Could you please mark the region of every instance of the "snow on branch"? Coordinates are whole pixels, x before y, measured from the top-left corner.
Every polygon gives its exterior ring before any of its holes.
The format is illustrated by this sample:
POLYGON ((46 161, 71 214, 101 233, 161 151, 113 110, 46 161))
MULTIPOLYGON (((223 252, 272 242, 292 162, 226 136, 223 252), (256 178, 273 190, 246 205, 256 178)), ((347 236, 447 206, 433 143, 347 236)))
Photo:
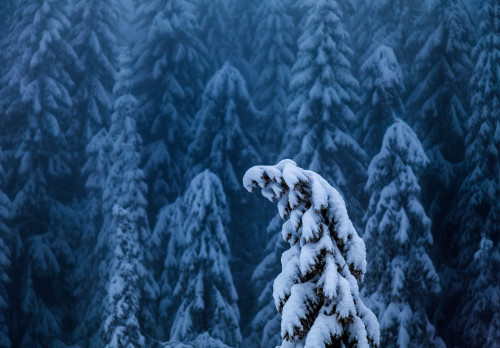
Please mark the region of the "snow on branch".
POLYGON ((335 346, 341 342, 348 347, 377 347, 379 343, 379 325, 374 314, 364 305, 359 295, 358 282, 362 281, 366 268, 366 254, 364 242, 358 235, 348 215, 344 201, 339 192, 315 172, 301 169, 292 160, 284 160, 273 166, 256 166, 249 169, 243 179, 244 186, 250 193, 260 186, 263 196, 272 201, 278 200, 278 209, 281 217, 285 222, 282 229, 283 238, 290 244, 290 248, 284 252, 281 259, 282 271, 275 280, 273 296, 277 310, 282 313, 281 334, 283 340, 282 347, 328 347, 335 346))

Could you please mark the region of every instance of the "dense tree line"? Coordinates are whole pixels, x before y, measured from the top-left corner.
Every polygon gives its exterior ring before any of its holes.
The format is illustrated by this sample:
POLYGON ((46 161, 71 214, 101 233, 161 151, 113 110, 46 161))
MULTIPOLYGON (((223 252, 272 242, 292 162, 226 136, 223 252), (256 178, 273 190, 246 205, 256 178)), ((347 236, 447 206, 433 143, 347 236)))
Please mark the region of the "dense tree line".
MULTIPOLYGON (((290 324, 306 320, 318 331, 332 301, 309 296, 307 301, 321 302, 322 313, 307 314, 305 319, 288 308, 278 311, 288 301, 302 301, 300 295, 273 300, 273 281, 281 272, 281 254, 288 249, 281 236, 281 218, 242 187, 244 171, 256 164, 290 158, 300 167, 315 171, 328 181, 327 192, 340 192, 354 226, 350 236, 362 237, 366 245, 367 273, 359 263, 340 277, 351 284, 348 297, 361 309, 363 301, 380 322, 382 346, 433 346, 494 347, 500 344, 500 7, 498 0, 465 1, 277 0, 130 0, 3 0, 0 6, 0 178, 0 347, 137 347, 163 345, 170 347, 260 347, 280 344, 283 340, 317 342, 290 324)), ((369 321, 350 312, 344 319, 366 327, 363 338, 336 332, 345 344, 377 342, 369 321)), ((310 288, 299 271, 294 282, 310 288)), ((305 249, 312 239, 290 243, 305 249)), ((296 223, 307 213, 300 206, 296 223)), ((318 179, 303 179, 304 187, 318 179)))

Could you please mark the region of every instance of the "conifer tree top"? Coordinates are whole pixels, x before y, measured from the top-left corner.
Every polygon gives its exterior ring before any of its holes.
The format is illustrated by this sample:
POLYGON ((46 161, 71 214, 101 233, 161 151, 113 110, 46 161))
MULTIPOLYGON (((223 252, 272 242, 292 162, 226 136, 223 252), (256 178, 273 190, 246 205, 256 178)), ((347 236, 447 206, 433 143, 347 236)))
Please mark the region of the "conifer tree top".
POLYGON ((283 160, 275 166, 255 166, 248 170, 243 179, 244 188, 251 191, 260 186, 263 196, 271 200, 278 199, 278 209, 281 217, 288 220, 283 225, 282 236, 290 245, 290 249, 284 252, 282 258, 282 273, 275 279, 273 296, 278 311, 282 312, 281 334, 284 341, 281 347, 327 347, 342 343, 347 346, 357 346, 361 347, 378 346, 379 336, 379 327, 375 316, 363 303, 359 296, 358 283, 363 278, 366 267, 366 255, 364 242, 358 235, 347 213, 344 201, 339 193, 319 175, 311 171, 300 169, 292 160, 283 160))

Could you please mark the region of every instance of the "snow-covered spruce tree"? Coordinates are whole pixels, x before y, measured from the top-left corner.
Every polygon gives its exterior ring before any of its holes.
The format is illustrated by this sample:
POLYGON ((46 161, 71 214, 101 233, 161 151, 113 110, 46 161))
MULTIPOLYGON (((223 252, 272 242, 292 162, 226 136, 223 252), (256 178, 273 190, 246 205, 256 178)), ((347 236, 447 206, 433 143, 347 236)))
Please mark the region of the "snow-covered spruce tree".
POLYGON ((314 172, 299 168, 293 161, 283 160, 275 166, 256 166, 248 170, 243 179, 244 187, 251 191, 260 186, 264 196, 271 200, 278 199, 278 209, 282 219, 287 219, 283 226, 282 233, 283 239, 290 244, 290 248, 284 252, 281 259, 282 271, 275 280, 273 295, 276 307, 282 314, 281 331, 282 347, 335 347, 339 346, 378 347, 379 341, 379 326, 375 316, 363 303, 359 295, 358 284, 363 278, 366 266, 364 242, 358 235, 348 216, 344 201, 340 194, 319 175, 314 172))
POLYGON ((110 266, 106 298, 103 304, 103 310, 107 315, 104 324, 102 342, 106 348, 133 347, 146 347, 145 337, 141 333, 139 319, 139 313, 141 305, 141 285, 147 272, 143 264, 143 251, 140 242, 140 228, 136 221, 137 217, 132 211, 124 209, 117 204, 113 206, 113 213, 110 227, 114 229, 113 238, 108 241, 112 260, 107 266, 110 266))
POLYGON ((149 333, 155 329, 149 304, 156 298, 158 290, 150 272, 144 265, 149 254, 145 249, 146 242, 150 239, 150 231, 146 211, 147 203, 146 199, 147 187, 144 181, 144 173, 139 167, 140 159, 141 139, 136 130, 135 115, 137 111, 137 101, 131 93, 132 83, 132 73, 128 66, 129 62, 127 52, 121 55, 121 68, 113 91, 115 98, 114 113, 112 114, 109 134, 112 145, 109 173, 106 182, 106 187, 103 194, 104 229, 113 228, 108 231, 107 249, 113 251, 112 259, 106 264, 110 267, 107 288, 106 306, 107 318, 104 325, 104 341, 110 347, 114 347, 115 342, 121 342, 116 346, 127 346, 126 342, 138 346, 143 345, 143 339, 140 331, 140 327, 149 333), (106 219, 112 211, 111 221, 106 219))
POLYGON ((436 335, 435 330, 428 317, 425 310, 429 295, 440 291, 439 279, 429 254, 433 240, 430 228, 431 224, 420 201, 420 187, 418 183, 418 176, 429 161, 416 135, 410 127, 400 119, 387 129, 380 152, 372 160, 369 167, 369 176, 366 188, 371 194, 364 237, 367 247, 368 271, 363 292, 368 298, 368 303, 378 315, 381 329, 381 346, 414 347, 444 347, 444 342, 436 335))
MULTIPOLYGON (((9 145, 15 144, 14 154, 15 165, 27 175, 34 174, 27 167, 40 165, 45 167, 41 176, 34 175, 42 182, 47 179, 50 183, 54 180, 61 179, 69 174, 66 155, 62 149, 66 142, 64 130, 68 123, 68 109, 73 105, 69 94, 74 85, 68 72, 74 68, 76 56, 68 42, 66 36, 69 26, 66 10, 66 0, 41 0, 39 1, 20 1, 16 3, 11 24, 7 50, 9 55, 5 78, 2 82, 3 93, 0 98, 4 104, 3 124, 9 132, 9 145)), ((29 180, 20 173, 16 173, 18 186, 29 180)), ((59 180, 57 188, 63 188, 59 180)), ((13 196, 20 190, 14 190, 13 196)))
POLYGON ((257 76, 254 86, 255 94, 255 103, 265 114, 265 130, 261 137, 263 142, 268 146, 267 150, 269 155, 274 156, 280 149, 285 120, 285 114, 288 101, 288 90, 291 73, 291 68, 295 59, 294 54, 295 49, 294 24, 290 15, 286 0, 272 0, 262 2, 255 17, 259 20, 253 44, 253 54, 251 58, 251 63, 257 76))
POLYGON ((157 289, 149 270, 145 267, 146 257, 145 244, 151 238, 146 213, 147 202, 145 196, 147 191, 143 172, 139 168, 141 139, 137 133, 134 117, 138 103, 131 93, 131 72, 128 68, 128 60, 125 53, 121 60, 121 68, 113 91, 115 99, 114 112, 111 117, 111 124, 107 138, 104 132, 103 139, 95 139, 97 150, 91 152, 98 155, 110 145, 112 151, 107 157, 109 169, 103 168, 105 159, 97 160, 93 173, 89 177, 94 179, 86 184, 97 193, 102 190, 102 226, 95 242, 90 261, 95 267, 96 277, 90 276, 94 281, 91 298, 82 324, 87 326, 81 330, 88 335, 79 337, 82 344, 88 346, 124 347, 130 344, 135 347, 145 346, 145 339, 140 329, 151 330, 152 315, 148 304, 156 297, 157 289), (102 177, 107 170, 108 173, 103 186, 102 177))
POLYGON ((192 130, 193 140, 188 149, 189 166, 191 173, 198 173, 207 167, 218 176, 224 184, 225 192, 229 195, 240 189, 239 180, 250 163, 254 163, 260 159, 256 146, 257 142, 252 135, 251 131, 258 120, 259 116, 248 93, 245 81, 237 69, 227 62, 209 81, 203 94, 203 103, 195 118, 192 130))
POLYGON ((160 340, 167 340, 170 334, 170 330, 178 303, 174 300, 173 291, 177 281, 179 273, 179 263, 183 250, 181 246, 185 244, 183 239, 178 239, 184 234, 176 232, 182 230, 186 215, 190 208, 183 203, 183 195, 171 203, 160 210, 156 219, 156 223, 149 243, 152 254, 154 275, 157 280, 159 293, 158 294, 158 304, 156 312, 157 319, 163 323, 158 328, 156 337, 160 340))
POLYGON ((272 347, 280 345, 281 341, 280 329, 281 321, 281 314, 276 309, 273 298, 273 286, 274 280, 279 274, 281 270, 281 255, 286 249, 287 244, 283 239, 280 232, 282 219, 278 213, 270 222, 266 229, 266 234, 267 238, 264 253, 264 257, 255 269, 252 275, 252 284, 254 284, 254 290, 257 294, 256 313, 252 320, 248 329, 248 335, 245 339, 244 344, 245 347, 263 347, 267 346, 272 347))
POLYGON ((207 59, 209 63, 207 73, 211 75, 221 68, 226 61, 230 59, 231 45, 231 22, 232 18, 230 10, 230 2, 223 0, 196 0, 197 31, 197 35, 207 49, 207 59))
POLYGON ((471 42, 473 32, 470 18, 462 1, 443 1, 433 18, 434 25, 427 38, 414 60, 416 76, 413 90, 407 101, 408 115, 412 116, 409 121, 421 139, 425 150, 430 160, 430 168, 424 178, 424 195, 426 199, 425 205, 430 207, 430 213, 434 221, 439 226, 443 213, 449 210, 449 204, 454 200, 448 191, 456 192, 456 164, 463 159, 464 130, 465 122, 469 114, 469 90, 465 87, 470 79, 472 64, 470 60, 471 42))
POLYGON ((239 326, 239 311, 236 303, 237 297, 228 263, 229 251, 229 244, 227 240, 227 225, 229 218, 224 191, 219 178, 207 169, 193 179, 180 204, 188 209, 183 222, 171 237, 182 251, 182 255, 178 263, 179 275, 174 291, 174 296, 180 300, 171 331, 171 340, 187 342, 206 332, 213 338, 218 339, 230 346, 238 346, 241 342, 241 336, 239 326))
POLYGON ((155 216, 158 210, 181 193, 184 185, 185 150, 188 143, 190 123, 200 104, 200 98, 207 75, 207 50, 199 38, 196 23, 196 11, 192 0, 154 0, 140 3, 136 12, 140 37, 134 50, 136 56, 135 69, 138 73, 138 93, 140 104, 140 117, 139 127, 145 141, 144 168, 150 190, 150 216, 155 216))
POLYGON ((500 203, 498 199, 500 192, 499 176, 500 170, 500 84, 498 77, 500 50, 500 36, 499 32, 500 6, 496 1, 482 1, 480 13, 480 38, 473 51, 474 67, 471 83, 472 95, 472 114, 466 124, 466 176, 460 188, 458 209, 461 233, 455 234, 455 242, 454 247, 459 247, 460 253, 457 257, 460 265, 468 265, 472 259, 475 251, 478 247, 482 236, 497 243, 499 239, 500 203))
POLYGON ((82 234, 77 254, 77 268, 74 274, 74 283, 78 284, 75 294, 80 300, 76 305, 75 312, 80 314, 79 323, 73 334, 75 341, 85 340, 97 332, 100 324, 99 315, 100 317, 101 304, 99 296, 86 296, 93 293, 96 284, 100 284, 100 274, 95 271, 98 267, 101 260, 95 255, 98 237, 103 227, 103 205, 102 198, 106 183, 106 179, 109 172, 111 148, 111 142, 106 128, 101 128, 90 140, 86 148, 86 161, 82 169, 82 175, 85 181, 84 187, 86 193, 82 203, 83 218, 86 222, 82 228, 82 234))
POLYGON ((73 84, 68 71, 74 67, 75 55, 66 38, 69 26, 66 10, 66 1, 61 0, 17 1, 12 16, 16 19, 10 22, 8 48, 9 60, 2 91, 2 133, 8 131, 9 150, 13 155, 11 162, 11 181, 7 187, 12 198, 12 220, 13 232, 19 239, 11 251, 12 259, 10 293, 9 303, 11 316, 9 317, 10 337, 13 346, 45 347, 58 345, 62 336, 61 320, 65 310, 57 307, 61 299, 62 278, 59 263, 53 251, 57 242, 55 234, 49 230, 49 219, 51 206, 58 198, 67 198, 66 183, 70 172, 64 147, 66 143, 64 130, 68 123, 67 115, 71 104, 70 94, 73 84))
MULTIPOLYGON (((462 146, 464 134, 464 123, 467 117, 469 107, 467 89, 462 88, 470 78, 470 73, 472 66, 470 59, 472 32, 473 33, 470 17, 462 1, 444 2, 448 6, 443 6, 437 14, 435 23, 439 23, 428 35, 427 39, 415 58, 418 75, 418 81, 408 100, 409 109, 412 113, 412 120, 417 133, 423 135, 422 143, 432 161, 443 170, 443 160, 455 162, 460 159, 452 158, 457 151, 462 146)), ((446 183, 447 179, 441 181, 446 183)))
POLYGON ((257 24, 260 19, 256 17, 258 8, 265 1, 261 0, 250 1, 244 0, 235 0, 230 2, 230 6, 231 20, 230 25, 233 30, 231 37, 231 57, 228 58, 241 72, 245 78, 249 79, 252 73, 252 69, 249 63, 249 60, 252 54, 253 43, 256 30, 257 24))
POLYGON ((500 250, 498 242, 494 243, 491 239, 483 238, 480 242, 479 248, 465 273, 468 280, 467 290, 461 304, 463 306, 458 318, 459 325, 458 330, 464 330, 455 332, 463 332, 454 339, 454 343, 465 346, 484 347, 498 347, 500 340, 500 305, 496 299, 500 298, 500 250))
POLYGON ((251 274, 252 264, 261 250, 261 234, 255 231, 262 231, 262 227, 256 225, 262 222, 256 219, 256 212, 254 208, 259 201, 242 197, 238 182, 248 167, 260 159, 259 152, 257 148, 256 131, 260 116, 256 110, 249 96, 245 82, 239 71, 227 62, 211 79, 206 86, 201 107, 195 118, 192 129, 193 140, 188 149, 189 178, 208 168, 222 180, 229 204, 231 216, 238 216, 238 219, 233 219, 228 227, 232 232, 228 236, 232 251, 235 256, 232 261, 236 271, 233 275, 235 279, 235 284, 241 297, 249 300, 240 302, 240 309, 244 315, 242 322, 244 326, 251 311, 251 297, 253 293, 251 288, 247 286, 246 281, 251 274))
POLYGON ((118 11, 115 3, 107 1, 77 0, 72 8, 72 18, 71 43, 79 57, 79 67, 73 73, 76 84, 74 95, 75 111, 76 115, 67 134, 77 141, 73 145, 75 153, 85 152, 86 160, 82 167, 80 163, 75 163, 85 180, 84 217, 85 223, 79 250, 78 270, 75 274, 75 283, 80 285, 76 293, 83 299, 80 303, 83 318, 74 334, 76 341, 94 335, 99 326, 100 302, 91 304, 85 294, 91 293, 100 276, 92 271, 97 268, 100 261, 95 258, 89 258, 95 251, 98 235, 101 231, 103 222, 102 199, 110 164, 111 142, 108 132, 114 100, 112 91, 115 81, 118 64, 118 49, 115 35, 118 17, 118 11), (96 311, 87 311, 91 307, 96 311))
POLYGON ((432 1, 406 0, 380 1, 359 0, 358 8, 351 22, 351 29, 355 50, 359 53, 360 61, 360 66, 381 44, 390 47, 395 51, 403 71, 404 81, 408 81, 409 73, 415 52, 414 45, 409 42, 417 38, 422 40, 429 28, 426 26, 419 26, 417 23, 422 14, 426 16, 425 6, 435 4, 442 0, 432 1))
POLYGON ((293 67, 291 85, 291 101, 288 108, 289 119, 284 140, 286 145, 282 157, 292 158, 301 165, 322 174, 328 181, 341 190, 346 200, 354 222, 358 224, 362 215, 360 203, 352 192, 363 182, 366 175, 365 165, 368 160, 366 154, 351 135, 349 127, 357 121, 351 107, 359 99, 356 93, 358 83, 351 73, 352 50, 349 46, 349 36, 344 27, 342 8, 336 0, 318 0, 312 6, 308 13, 304 28, 304 32, 299 39, 298 44, 299 50, 297 59, 293 67))
POLYGON ((2 150, 0 148, 0 346, 9 348, 13 345, 10 339, 9 316, 10 303, 7 290, 8 285, 11 281, 8 274, 11 263, 12 257, 13 256, 11 251, 14 244, 14 236, 8 224, 10 219, 11 207, 11 203, 8 197, 3 191, 2 187, 6 187, 5 174, 3 163, 4 158, 2 150))
POLYGON ((105 188, 107 176, 109 172, 111 148, 112 145, 106 128, 100 128, 102 129, 93 135, 86 147, 86 162, 82 170, 82 175, 85 179, 86 200, 85 214, 88 228, 85 232, 82 241, 84 245, 94 245, 95 239, 102 225, 102 196, 105 188))
POLYGON ((73 97, 74 106, 73 120, 68 135, 78 143, 72 145, 77 154, 83 155, 85 147, 93 136, 100 131, 102 127, 109 127, 113 104, 112 91, 116 73, 118 53, 115 35, 118 18, 118 13, 115 2, 111 1, 91 0, 74 0, 71 7, 71 44, 78 57, 78 67, 72 74, 76 86, 73 97))
POLYGON ((402 72, 393 49, 387 46, 381 45, 363 62, 360 72, 361 77, 362 101, 363 106, 360 112, 362 121, 361 133, 362 145, 371 157, 380 149, 385 131, 393 122, 398 115, 404 114, 404 106, 402 100, 402 95, 404 92, 404 86, 402 72))
POLYGON ((452 321, 448 327, 453 343, 471 345, 479 347, 488 347, 496 330, 498 335, 498 313, 500 309, 498 301, 493 301, 487 296, 498 295, 498 271, 499 267, 498 252, 500 240, 500 86, 499 78, 500 54, 500 4, 496 1, 483 0, 480 4, 480 33, 478 42, 473 51, 474 67, 471 83, 472 99, 472 114, 466 124, 466 153, 465 158, 466 176, 460 188, 457 214, 451 219, 458 221, 457 227, 460 233, 455 233, 450 247, 457 250, 452 265, 459 271, 468 270, 456 286, 458 290, 457 299, 459 299, 457 320, 452 321), (484 288, 482 284, 497 284, 497 286, 484 288))

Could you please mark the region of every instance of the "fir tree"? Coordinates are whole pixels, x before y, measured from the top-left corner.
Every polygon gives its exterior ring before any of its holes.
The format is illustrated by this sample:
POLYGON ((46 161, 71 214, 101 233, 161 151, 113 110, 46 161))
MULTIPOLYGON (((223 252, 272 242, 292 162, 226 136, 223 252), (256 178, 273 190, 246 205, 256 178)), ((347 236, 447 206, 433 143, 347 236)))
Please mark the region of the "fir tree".
POLYGON ((498 286, 488 286, 484 288, 485 284, 498 284, 498 273, 499 265, 498 252, 500 240, 499 228, 500 224, 500 94, 499 72, 500 52, 500 4, 496 1, 484 1, 480 2, 480 38, 473 51, 474 67, 471 83, 472 91, 472 114, 466 125, 466 174, 459 191, 459 197, 457 213, 454 217, 458 222, 459 233, 454 234, 450 247, 459 250, 450 264, 461 273, 466 268, 465 276, 459 278, 455 288, 458 301, 456 319, 450 323, 448 329, 453 342, 463 342, 480 347, 486 347, 497 339, 498 323, 498 301, 492 301, 486 296, 498 296, 499 292, 498 286))
POLYGON ((285 0, 273 0, 262 2, 257 11, 256 17, 259 21, 253 45, 253 53, 251 60, 254 71, 258 72, 255 84, 255 103, 265 114, 266 131, 261 137, 271 155, 277 153, 281 145, 281 139, 284 129, 286 107, 288 102, 288 87, 291 75, 291 68, 293 64, 295 47, 294 34, 295 28, 285 0))
POLYGON ((181 228, 176 231, 172 238, 178 241, 178 245, 182 248, 182 255, 179 261, 179 277, 173 293, 180 301, 171 331, 171 340, 189 341, 206 332, 213 338, 218 339, 230 346, 238 346, 241 342, 241 336, 239 326, 239 312, 236 303, 237 297, 227 259, 229 255, 229 246, 226 233, 229 216, 222 184, 217 176, 206 170, 194 178, 184 196, 182 204, 189 209, 181 228))
POLYGON ((252 72, 249 62, 252 52, 252 46, 259 18, 257 18, 257 10, 264 1, 260 0, 249 1, 243 0, 235 0, 230 3, 230 10, 231 18, 230 25, 233 30, 233 34, 231 37, 231 55, 228 59, 238 68, 246 79, 250 79, 252 72))
POLYGON ((102 225, 91 255, 93 264, 98 273, 94 278, 93 291, 84 319, 87 332, 83 329, 87 336, 80 338, 92 346, 121 347, 130 344, 137 347, 146 345, 142 329, 148 331, 152 330, 152 316, 149 304, 156 298, 157 289, 150 272, 145 265, 147 254, 144 248, 150 238, 150 234, 146 211, 147 202, 145 197, 147 192, 143 171, 139 168, 141 139, 136 130, 134 116, 137 109, 137 102, 131 93, 131 72, 128 67, 128 59, 124 53, 117 80, 113 91, 115 99, 114 112, 111 117, 111 125, 106 139, 105 132, 101 132, 104 138, 96 139, 96 150, 90 148, 92 154, 105 157, 88 161, 98 163, 89 168, 88 188, 96 193, 102 192, 102 225), (105 181, 102 182, 104 172, 108 172, 105 181), (107 157, 104 152, 109 148, 111 151, 107 157), (109 164, 104 163, 106 156, 109 164))
POLYGON ((106 307, 107 317, 104 327, 104 341, 108 347, 132 345, 145 346, 140 327, 148 331, 153 331, 151 308, 147 304, 156 298, 157 288, 150 272, 145 266, 147 255, 145 244, 151 237, 146 212, 147 202, 145 197, 147 192, 143 171, 139 168, 141 139, 137 132, 134 118, 137 108, 137 101, 131 94, 131 87, 132 74, 129 68, 127 55, 123 54, 120 73, 114 88, 115 103, 109 135, 112 143, 109 172, 106 182, 106 187, 103 193, 104 229, 108 231, 107 247, 114 254, 108 264, 110 268, 107 286, 106 307), (106 219, 112 211, 111 221, 106 219))
MULTIPOLYGON (((415 59, 419 80, 408 101, 410 110, 416 110, 412 120, 418 133, 425 135, 422 142, 427 153, 433 155, 432 160, 439 167, 444 166, 443 160, 457 162, 460 158, 456 159, 457 148, 462 146, 464 134, 464 122, 468 113, 468 97, 466 89, 461 88, 468 80, 472 64, 470 60, 470 44, 472 33, 471 22, 468 14, 462 2, 457 0, 446 7, 442 7, 438 13, 435 23, 440 23, 429 35, 415 59)), ((445 184, 448 180, 442 180, 445 184)))
POLYGON ((249 96, 245 81, 237 69, 226 63, 209 81, 203 94, 203 103, 194 120, 192 132, 194 141, 189 145, 188 156, 192 173, 199 173, 203 168, 208 168, 222 179, 226 192, 230 195, 239 189, 239 179, 248 165, 259 160, 259 156, 256 146, 257 142, 250 132, 257 121, 259 116, 249 96))
POLYGON ((362 127, 361 132, 362 144, 371 157, 380 149, 385 131, 398 115, 404 114, 404 106, 402 100, 402 95, 404 92, 404 86, 402 72, 395 54, 392 48, 381 45, 364 61, 361 67, 362 101, 363 108, 361 109, 362 127))
POLYGON ((380 152, 373 158, 369 168, 369 176, 366 188, 371 194, 369 207, 366 214, 367 222, 364 236, 368 250, 368 271, 364 291, 378 316, 381 328, 381 345, 386 346, 393 344, 399 347, 417 346, 434 347, 444 347, 444 342, 436 336, 434 327, 430 322, 425 310, 430 293, 440 292, 439 279, 429 254, 433 239, 430 228, 432 224, 420 202, 420 188, 417 177, 429 161, 416 135, 406 123, 398 119, 386 132, 380 152))
MULTIPOLYGON (((255 209, 249 208, 255 206, 256 201, 242 199, 239 187, 239 182, 244 173, 245 168, 259 160, 260 156, 257 148, 256 131, 260 115, 256 110, 248 93, 245 81, 237 69, 227 63, 209 80, 204 92, 202 106, 196 116, 194 121, 192 130, 193 140, 188 149, 189 177, 208 168, 221 179, 229 203, 231 216, 239 217, 231 221, 229 230, 241 232, 229 234, 229 240, 233 254, 237 256, 232 259, 233 265, 237 271, 233 275, 235 279, 235 284, 242 299, 250 299, 253 295, 246 282, 252 271, 251 266, 255 256, 260 254, 261 236, 255 232, 261 230, 255 227, 255 209)), ((242 313, 249 314, 252 300, 239 302, 242 313)), ((245 315, 241 322, 245 325, 247 319, 245 315)))
POLYGON ((291 91, 292 98, 288 108, 290 117, 284 139, 287 145, 282 156, 291 157, 303 166, 321 173, 344 193, 355 221, 361 217, 361 205, 352 193, 365 177, 366 154, 351 135, 349 127, 357 121, 351 107, 359 100, 356 91, 359 82, 352 76, 350 60, 353 52, 349 46, 349 36, 344 27, 342 6, 336 1, 321 0, 314 3, 307 16, 303 33, 298 41, 299 50, 297 59, 292 70, 291 91))
POLYGON ((474 258, 466 270, 467 285, 467 289, 463 297, 463 309, 458 317, 459 327, 462 331, 460 341, 456 338, 455 341, 465 346, 484 347, 497 347, 500 341, 500 333, 498 329, 500 324, 500 305, 496 299, 500 298, 500 252, 497 241, 496 245, 491 239, 483 238, 480 242, 479 250, 474 254, 474 258))
POLYGON ((145 339, 140 330, 139 315, 141 300, 140 286, 146 272, 143 263, 143 255, 140 244, 138 226, 133 212, 124 209, 116 204, 113 208, 113 217, 111 223, 113 230, 113 237, 108 246, 114 257, 109 265, 110 269, 110 277, 107 287, 106 301, 102 304, 107 315, 104 324, 103 342, 106 348, 133 347, 146 347, 145 339))
POLYGON ((9 32, 11 36, 8 41, 9 65, 6 74, 8 82, 3 90, 2 97, 6 119, 2 120, 9 133, 10 149, 13 153, 12 164, 12 183, 8 186, 13 197, 12 208, 12 222, 19 240, 12 251, 11 288, 9 300, 11 305, 10 336, 13 345, 35 347, 54 346, 61 344, 62 334, 61 316, 64 311, 59 308, 57 299, 61 297, 61 266, 53 250, 60 243, 59 236, 49 229, 52 205, 59 199, 66 200, 69 193, 65 185, 71 172, 68 163, 68 155, 64 150, 66 143, 64 130, 68 123, 68 111, 72 104, 70 94, 73 84, 68 71, 74 67, 76 57, 66 37, 69 26, 65 1, 45 0, 41 1, 20 1, 16 3, 9 32))
POLYGON ((414 125, 414 129, 421 138, 425 150, 432 163, 425 178, 424 190, 425 203, 430 209, 434 222, 440 225, 443 213, 449 210, 450 203, 453 199, 451 191, 456 191, 457 173, 456 164, 463 160, 464 126, 469 113, 469 98, 468 89, 462 87, 469 81, 472 68, 470 59, 472 28, 469 16, 461 0, 452 2, 444 2, 449 6, 440 6, 433 18, 433 27, 422 47, 415 58, 416 71, 418 80, 407 102, 409 111, 412 116, 410 122, 414 125))
POLYGON ((356 50, 359 54, 360 59, 359 63, 361 63, 374 53, 380 45, 391 47, 396 54, 400 62, 403 73, 404 81, 408 81, 412 77, 411 73, 413 59, 428 33, 430 29, 428 24, 433 22, 430 20, 422 26, 421 20, 430 17, 428 11, 432 8, 437 8, 436 4, 442 0, 424 2, 415 0, 374 1, 366 0, 360 0, 356 14, 353 18, 351 25, 356 50))
POLYGON ((207 73, 206 48, 197 36, 195 9, 191 0, 155 0, 151 2, 142 2, 137 10, 139 32, 141 39, 135 48, 137 54, 135 66, 138 73, 138 89, 140 93, 140 110, 141 118, 139 124, 144 138, 148 140, 145 146, 145 161, 144 168, 150 190, 151 213, 153 217, 159 209, 183 191, 184 155, 189 136, 189 126, 198 107, 207 73))
POLYGON ((228 1, 214 0, 197 0, 196 4, 197 26, 197 35, 207 49, 207 59, 209 63, 208 71, 209 75, 213 74, 223 66, 224 62, 231 58, 231 25, 232 17, 230 11, 230 7, 228 1))
POLYGON ((184 241, 182 238, 183 234, 176 232, 182 230, 187 212, 190 208, 183 203, 183 195, 174 201, 160 210, 156 219, 156 223, 149 243, 154 251, 152 256, 154 268, 160 274, 155 274, 159 289, 158 299, 157 318, 163 322, 158 331, 158 338, 164 340, 168 339, 173 321, 177 303, 173 297, 173 290, 179 276, 179 261, 182 255, 184 241))
POLYGON ((71 44, 78 56, 78 69, 72 72, 76 86, 73 97, 74 105, 73 121, 68 133, 70 137, 78 141, 74 146, 78 153, 85 151, 85 147, 93 136, 104 127, 109 127, 113 104, 112 91, 115 79, 117 64, 118 52, 115 34, 117 21, 119 17, 115 2, 110 1, 90 0, 77 0, 72 3, 72 13, 71 44))
POLYGON ((498 77, 498 64, 500 53, 499 27, 500 7, 496 2, 483 1, 481 7, 480 38, 473 52, 474 68, 471 82, 472 92, 472 114, 466 125, 467 132, 466 139, 466 176, 460 188, 458 208, 460 212, 460 234, 456 234, 455 246, 466 252, 460 254, 460 265, 468 264, 472 259, 474 249, 478 246, 482 236, 495 242, 500 238, 497 233, 500 219, 500 207, 498 197, 500 190, 499 178, 500 168, 500 108, 500 92, 498 77))
POLYGON ((244 187, 251 191, 258 187, 262 188, 262 194, 270 200, 278 199, 278 209, 282 219, 287 219, 283 226, 282 233, 283 239, 291 245, 282 255, 282 271, 275 280, 273 295, 276 307, 282 314, 281 329, 282 347, 306 347, 357 346, 364 347, 373 346, 377 347, 379 342, 379 328, 375 316, 363 303, 359 295, 358 284, 363 278, 366 266, 364 242, 358 235, 347 214, 344 201, 338 192, 316 173, 298 168, 293 161, 283 160, 275 166, 256 166, 248 170, 243 179, 244 187))
MULTIPOLYGON (((108 132, 105 127, 100 129, 90 140, 86 147, 86 162, 82 170, 82 175, 85 179, 86 199, 85 198, 86 206, 85 211, 87 220, 89 224, 82 241, 86 244, 85 241, 95 239, 99 230, 102 225, 102 196, 105 188, 107 176, 109 172, 111 147, 112 146, 108 132)), ((92 245, 91 241, 89 244, 92 245)))
POLYGON ((74 283, 79 285, 75 290, 75 294, 79 299, 75 312, 80 314, 79 324, 75 330, 73 336, 76 341, 85 340, 95 334, 99 327, 99 313, 100 305, 98 297, 86 296, 94 291, 95 284, 99 282, 99 273, 94 271, 99 267, 100 260, 94 255, 98 237, 103 227, 103 205, 102 198, 106 183, 106 179, 109 172, 111 147, 111 142, 106 128, 101 128, 90 140, 86 148, 86 161, 82 169, 82 175, 85 181, 84 185, 86 194, 82 203, 83 213, 83 218, 87 223, 83 225, 78 252, 77 270, 74 275, 74 283))

